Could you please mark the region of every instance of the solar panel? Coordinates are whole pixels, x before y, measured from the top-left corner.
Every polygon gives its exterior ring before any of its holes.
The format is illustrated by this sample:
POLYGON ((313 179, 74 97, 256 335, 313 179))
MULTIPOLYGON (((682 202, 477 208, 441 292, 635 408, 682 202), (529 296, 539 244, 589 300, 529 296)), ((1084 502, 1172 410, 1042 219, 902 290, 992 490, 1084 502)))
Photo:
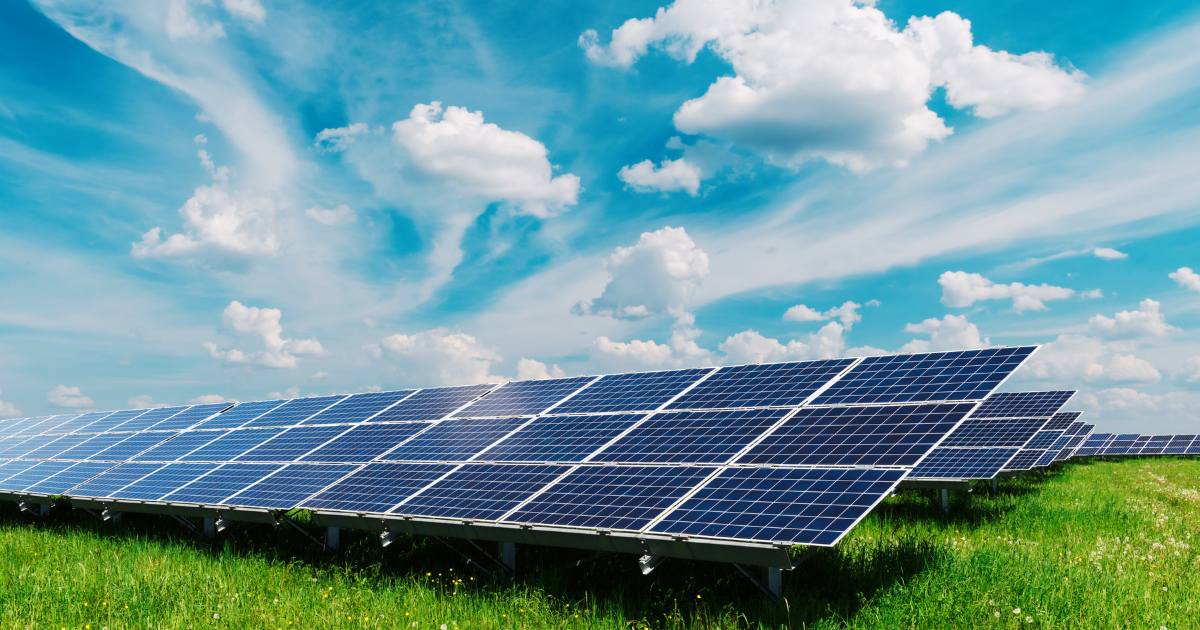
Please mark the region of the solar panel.
POLYGON ((416 461, 427 460, 450 461, 465 461, 528 421, 528 417, 508 417, 506 418, 473 418, 442 421, 393 450, 380 456, 380 459, 392 461, 416 461))
POLYGON ((1061 430, 1067 430, 1082 414, 1082 412, 1061 412, 1054 414, 1043 428, 1044 431, 1061 430))
POLYGON ((1029 470, 1035 466, 1037 461, 1047 452, 1043 449, 1023 449, 1015 456, 1003 467, 1002 471, 1020 471, 1029 470))
POLYGON ((104 498, 113 497, 117 491, 137 481, 161 468, 164 464, 146 464, 126 463, 118 466, 74 488, 68 492, 69 496, 104 498))
POLYGON ((788 409, 754 409, 744 410, 669 412, 651 416, 599 453, 590 457, 587 461, 619 463, 725 463, 792 411, 788 409))
POLYGON ((87 435, 84 441, 57 454, 53 459, 76 460, 86 459, 128 438, 131 434, 98 434, 96 435, 87 435))
POLYGON ((1154 454, 1162 454, 1164 450, 1170 442, 1174 435, 1157 435, 1150 436, 1140 453, 1141 455, 1154 454))
POLYGON ((647 466, 581 466, 504 518, 504 521, 545 525, 639 531, 718 469, 710 467, 692 466, 651 467, 647 466))
POLYGON ((1200 437, 1199 437, 1190 444, 1185 451, 1185 454, 1200 454, 1200 437))
POLYGON ((153 432, 146 433, 125 434, 125 439, 106 449, 99 451, 87 459, 95 461, 123 461, 131 459, 138 454, 178 435, 170 432, 153 432))
POLYGON ((324 410, 305 420, 299 424, 338 424, 362 422, 412 394, 415 390, 358 394, 351 396, 340 403, 324 410))
POLYGON ((150 427, 154 431, 187 429, 232 406, 232 403, 221 403, 217 404, 196 405, 181 412, 150 427))
POLYGON ((1035 348, 1030 346, 952 352, 866 357, 815 399, 812 404, 855 404, 876 403, 975 400, 984 398, 1023 362, 1035 348))
POLYGON ((935 479, 955 479, 962 480, 991 479, 996 476, 1021 449, 1015 447, 995 448, 939 448, 935 449, 916 466, 910 474, 908 478, 935 479))
POLYGON ((478 397, 496 388, 496 383, 467 386, 423 389, 369 420, 371 422, 381 422, 404 421, 409 422, 439 420, 478 397))
POLYGON ((146 430, 163 421, 187 409, 187 407, 167 407, 165 408, 153 409, 131 419, 111 429, 111 431, 129 432, 146 430))
POLYGON ((1025 448, 1032 449, 1043 449, 1050 448, 1058 438, 1062 436, 1062 430, 1052 431, 1043 430, 1038 432, 1025 446, 1025 448))
POLYGON ((430 423, 403 423, 399 424, 367 424, 354 427, 349 431, 301 458, 300 461, 319 462, 368 462, 397 446, 418 433, 434 425, 430 423))
POLYGON ((20 458, 33 451, 57 439, 62 436, 35 436, 33 437, 23 437, 17 438, 18 443, 5 449, 4 452, 0 453, 0 457, 7 458, 20 458))
POLYGON ((52 459, 60 453, 70 449, 91 438, 91 435, 73 435, 69 434, 56 437, 50 436, 52 439, 39 447, 20 456, 25 459, 52 459))
POLYGON ((302 456, 328 441, 347 431, 349 427, 341 425, 331 426, 307 426, 288 429, 264 442, 252 449, 234 458, 234 461, 249 461, 264 462, 268 461, 283 462, 295 461, 302 456))
POLYGON ((271 401, 259 401, 239 404, 228 410, 197 425, 197 429, 209 429, 238 428, 250 421, 284 404, 286 400, 273 400, 271 401))
POLYGON ((417 516, 495 521, 569 470, 571 466, 535 465, 468 464, 457 470, 395 508, 390 512, 417 516))
POLYGON ((1042 467, 1050 465, 1053 461, 1058 452, 1057 450, 1048 450, 1043 452, 1041 456, 1037 459, 1033 465, 1035 467, 1042 467))
POLYGON ((834 469, 728 468, 722 472, 651 528, 652 532, 690 536, 809 545, 833 546, 872 508, 893 491, 905 474, 904 470, 864 469, 834 469))
POLYGON ((854 363, 855 359, 833 359, 828 360, 801 362, 746 365, 721 368, 698 385, 668 405, 666 409, 706 409, 798 405, 803 403, 816 391, 854 363))
POLYGON ((741 464, 808 466, 912 466, 931 449, 974 407, 971 403, 888 406, 803 408, 736 461, 741 464))
POLYGON ((1073 391, 1046 391, 1044 392, 996 392, 987 398, 972 415, 973 418, 1048 418, 1058 411, 1077 392, 1073 391))
POLYGON ((97 412, 86 413, 66 422, 62 423, 54 428, 52 432, 56 434, 62 434, 79 432, 89 425, 111 414, 111 411, 97 412))
POLYGON ((139 416, 148 411, 147 409, 130 410, 113 412, 102 419, 88 425, 85 432, 90 433, 99 433, 110 432, 114 429, 122 424, 139 416))
POLYGON ((15 491, 21 491, 30 486, 41 482, 53 475, 58 473, 72 466, 74 462, 58 461, 42 461, 33 466, 12 475, 0 483, 0 489, 15 491))
POLYGON ((1184 454, 1188 446, 1194 441, 1197 436, 1193 434, 1187 435, 1177 435, 1173 436, 1171 441, 1163 452, 1166 454, 1184 454))
POLYGON ((24 491, 34 493, 53 495, 61 495, 78 485, 113 467, 114 463, 102 462, 77 462, 62 471, 28 487, 24 491))
POLYGON ((606 414, 583 416, 539 416, 498 444, 482 452, 476 459, 480 461, 525 462, 579 462, 637 422, 646 418, 645 414, 606 414))
POLYGON ((594 380, 594 376, 511 382, 505 384, 451 416, 456 418, 473 417, 516 416, 539 414, 594 380))
POLYGON ((186 463, 184 464, 168 464, 147 476, 113 493, 114 498, 151 501, 158 500, 202 476, 216 469, 219 464, 209 463, 186 463))
POLYGON ((970 418, 966 419, 946 437, 940 446, 949 447, 1020 447, 1026 444, 1046 422, 1046 418, 1005 418, 995 417, 979 418, 973 412, 970 418))
POLYGON ((302 501, 356 470, 360 466, 345 464, 291 464, 231 497, 225 502, 234 505, 275 509, 291 509, 302 501))
POLYGON ((375 463, 370 464, 302 503, 300 507, 315 510, 335 510, 339 511, 385 513, 402 501, 455 467, 447 464, 411 464, 375 463))
POLYGON ((1129 449, 1129 454, 1132 455, 1140 454, 1143 448, 1145 448, 1152 436, 1144 435, 1140 435, 1129 449))
POLYGON ((76 417, 76 415, 67 415, 47 416, 33 419, 28 423, 21 427, 17 435, 31 436, 40 434, 45 430, 50 429, 59 424, 71 418, 76 417))
POLYGON ((38 464, 39 462, 28 460, 7 460, 0 463, 0 489, 5 488, 4 482, 9 478, 26 470, 38 464))
POLYGON ((296 425, 317 413, 344 399, 345 395, 295 399, 287 401, 282 405, 242 425, 243 428, 258 427, 276 427, 296 425))
POLYGON ((184 461, 207 462, 226 462, 233 461, 241 455, 285 430, 281 428, 269 429, 245 429, 231 430, 223 436, 191 452, 180 460, 184 461))
POLYGON ((195 431, 181 433, 159 445, 138 454, 128 459, 135 461, 153 461, 166 462, 178 460, 189 453, 229 433, 229 431, 195 431))
POLYGON ((555 408, 553 413, 560 414, 583 413, 609 413, 625 411, 646 411, 655 410, 713 370, 713 368, 700 368, 668 371, 619 374, 603 376, 599 380, 555 408))
POLYGON ((163 497, 163 501, 214 504, 222 504, 225 500, 266 476, 282 468, 279 464, 232 464, 223 464, 222 466, 163 497))

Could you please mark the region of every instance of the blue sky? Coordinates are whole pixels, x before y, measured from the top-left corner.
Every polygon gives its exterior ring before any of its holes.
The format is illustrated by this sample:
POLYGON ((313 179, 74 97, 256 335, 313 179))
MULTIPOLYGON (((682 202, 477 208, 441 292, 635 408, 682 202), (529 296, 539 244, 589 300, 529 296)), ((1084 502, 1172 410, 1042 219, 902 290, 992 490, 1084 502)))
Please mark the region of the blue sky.
POLYGON ((205 400, 258 398, 698 365, 1033 343, 1046 344, 1006 389, 1080 389, 1071 405, 1108 430, 1200 432, 1200 210, 1200 51, 1200 11, 1194 2, 1118 3, 847 2, 843 0, 565 3, 273 3, 266 0, 37 0, 0 6, 0 415, 29 415, 205 400))

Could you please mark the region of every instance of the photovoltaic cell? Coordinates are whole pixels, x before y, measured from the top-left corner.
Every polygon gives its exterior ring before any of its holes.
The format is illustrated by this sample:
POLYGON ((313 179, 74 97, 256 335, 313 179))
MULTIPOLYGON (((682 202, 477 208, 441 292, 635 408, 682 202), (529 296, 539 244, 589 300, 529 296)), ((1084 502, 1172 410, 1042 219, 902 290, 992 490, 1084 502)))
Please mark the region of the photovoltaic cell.
POLYGON ((212 429, 237 428, 282 405, 288 401, 280 400, 242 403, 196 426, 197 429, 212 429))
POLYGON ((803 408, 736 461, 741 464, 809 466, 846 466, 850 465, 911 466, 936 445, 974 406, 968 403, 888 406, 803 408))
POLYGON ((0 463, 0 489, 7 489, 4 483, 7 479, 28 469, 38 464, 39 462, 28 460, 7 460, 0 463))
POLYGON ((0 489, 14 491, 21 491, 30 486, 41 482, 49 477, 62 471, 72 466, 74 462, 58 461, 43 461, 9 477, 0 483, 0 489))
POLYGON ((1032 449, 1043 449, 1050 448, 1054 443, 1062 434, 1063 430, 1051 431, 1044 430, 1038 432, 1029 442, 1025 444, 1025 448, 1032 449))
POLYGON ((251 450, 235 458, 235 461, 278 462, 287 462, 294 461, 328 441, 347 431, 350 427, 341 425, 331 426, 307 426, 288 429, 251 450))
POLYGON ((1100 447, 1116 438, 1116 434, 1110 433, 1095 433, 1088 437, 1084 444, 1085 447, 1100 447))
POLYGON ((385 513, 403 500, 451 470, 455 466, 444 464, 409 464, 375 463, 367 466, 304 502, 300 507, 315 510, 330 510, 358 512, 385 513))
POLYGON ((109 431, 118 431, 122 432, 141 431, 146 430, 179 413, 188 408, 184 407, 167 407, 169 408, 152 409, 113 428, 109 431))
POLYGON ((791 409, 754 409, 744 410, 670 412, 653 415, 601 452, 591 457, 587 461, 621 463, 725 463, 789 413, 791 409))
POLYGON ((1033 466, 1036 467, 1040 467, 1049 466, 1053 461, 1058 452, 1057 450, 1047 450, 1036 461, 1033 466))
POLYGON ((972 418, 1049 418, 1061 408, 1074 395, 1075 391, 1047 391, 1043 392, 995 392, 972 414, 972 418))
POLYGON ((146 464, 126 463, 118 466, 76 487, 68 492, 69 496, 76 497, 85 497, 106 498, 113 497, 116 492, 161 468, 163 464, 146 464))
POLYGON ((336 396, 331 396, 297 399, 293 399, 273 410, 241 426, 244 428, 253 427, 276 427, 296 425, 317 413, 346 398, 343 394, 336 396))
POLYGON ((35 436, 33 437, 24 437, 18 438, 18 443, 7 448, 0 454, 0 457, 7 458, 22 458, 28 453, 32 452, 57 439, 62 436, 35 436))
POLYGON ((75 446, 67 449, 57 454, 53 459, 74 460, 81 460, 86 459, 128 438, 134 434, 99 434, 95 435, 87 435, 87 439, 75 446))
POLYGON ((700 368, 669 371, 607 375, 555 408, 553 412, 557 414, 586 413, 605 413, 655 410, 705 375, 712 372, 713 368, 700 368))
POLYGON ((1054 414, 1042 429, 1046 431, 1061 430, 1067 430, 1082 414, 1082 412, 1061 412, 1054 414))
POLYGON ((63 435, 46 443, 41 447, 26 453, 21 457, 27 459, 53 459, 56 455, 72 448, 91 438, 91 435, 63 435))
POLYGON ((489 446, 530 419, 526 417, 508 417, 506 418, 473 418, 442 421, 393 450, 380 456, 381 460, 396 461, 416 461, 427 460, 450 461, 465 461, 489 446))
POLYGON ((534 465, 471 464, 464 466, 424 491, 395 508, 390 512, 418 516, 495 521, 569 470, 570 466, 534 465))
POLYGON ((70 414, 68 415, 59 415, 47 417, 46 419, 30 427, 22 433, 31 435, 48 434, 56 427, 78 416, 80 414, 70 414))
POLYGON ((147 409, 136 409, 138 410, 117 411, 87 426, 85 432, 90 433, 100 433, 109 432, 122 424, 139 416, 148 411, 147 409))
POLYGON ((716 470, 712 467, 582 466, 537 496, 518 510, 505 517, 504 521, 545 525, 638 531, 642 529, 716 470))
POLYGON ((434 425, 431 423, 402 423, 398 424, 368 424, 357 426, 315 451, 301 458, 300 461, 319 462, 368 462, 397 446, 418 433, 434 425))
POLYGON ((200 477, 216 469, 219 464, 207 463, 168 464, 147 476, 125 487, 114 493, 114 498, 151 501, 160 500, 166 495, 178 489, 200 477))
POLYGON ((231 430, 225 435, 193 451, 181 459, 181 461, 208 462, 228 462, 232 461, 249 450, 284 431, 281 427, 270 429, 247 429, 231 430))
POLYGON ((476 417, 515 416, 539 414, 592 381, 596 377, 586 376, 568 378, 510 382, 503 385, 453 415, 458 418, 476 417))
POLYGON ((218 403, 220 404, 196 405, 183 411, 150 427, 153 431, 188 429, 210 417, 232 406, 230 403, 218 403))
POLYGON ((228 500, 229 504, 241 506, 284 509, 291 509, 310 496, 318 492, 356 470, 360 466, 343 464, 326 465, 316 464, 292 464, 285 466, 282 470, 243 490, 228 500))
POLYGON ((947 447, 1020 447, 1026 444, 1046 422, 1046 418, 1005 418, 995 417, 979 418, 973 413, 970 418, 966 419, 946 437, 940 446, 947 447))
POLYGON ((853 364, 854 359, 833 359, 817 361, 763 364, 723 367, 692 389, 668 405, 666 409, 705 409, 776 406, 792 406, 804 403, 814 392, 853 364))
POLYGON ((238 464, 223 464, 212 472, 163 497, 163 501, 211 504, 222 504, 225 500, 266 476, 282 468, 279 464, 238 464))
POLYGON ((951 479, 964 480, 993 479, 1018 452, 1019 448, 939 448, 935 449, 917 465, 909 475, 909 479, 951 479))
POLYGON ((389 407, 398 401, 412 394, 414 390, 358 394, 320 412, 301 423, 306 425, 319 424, 335 424, 356 423, 364 421, 379 412, 389 407))
POLYGON ((833 469, 727 468, 652 527, 649 531, 678 535, 823 546, 832 546, 875 505, 888 495, 905 475, 904 470, 864 469, 833 469))
POLYGON ((645 418, 646 414, 607 414, 583 416, 541 416, 477 457, 478 461, 579 462, 637 422, 645 418))
POLYGON ((111 411, 95 412, 82 414, 71 420, 54 427, 51 433, 62 434, 80 432, 89 425, 111 414, 111 411))
POLYGON ((1133 455, 1140 454, 1142 450, 1148 443, 1152 436, 1144 435, 1140 435, 1129 449, 1129 454, 1133 455))
POLYGON ((812 404, 849 404, 973 400, 984 398, 1029 356, 1035 347, 1013 347, 953 352, 867 357, 815 399, 812 404))
POLYGON ((1184 454, 1188 446, 1194 441, 1197 436, 1195 435, 1175 435, 1164 451, 1165 454, 1184 454))
POLYGON ((481 395, 495 388, 497 384, 480 384, 467 386, 423 389, 369 420, 371 422, 387 422, 400 421, 409 422, 439 420, 481 395))
POLYGON ((62 471, 26 488, 25 492, 53 495, 60 495, 65 494, 71 489, 113 467, 114 463, 100 462, 79 462, 71 465, 62 471))
POLYGON ((174 461, 203 446, 210 443, 219 438, 227 435, 230 431, 195 431, 181 433, 157 446, 130 458, 133 461, 150 461, 167 462, 174 461))
POLYGON ((0 433, 5 436, 9 437, 25 435, 26 436, 33 434, 26 430, 46 420, 46 417, 37 417, 35 418, 21 419, 6 426, 0 433))
POLYGON ((1150 436, 1140 453, 1141 455, 1156 454, 1162 454, 1164 450, 1170 442, 1174 435, 1157 435, 1150 436))
POLYGON ((1038 460, 1047 452, 1043 449, 1023 449, 1004 466, 1003 471, 1020 471, 1029 470, 1033 468, 1038 460))
POLYGON ((1185 454, 1200 454, 1200 436, 1197 439, 1193 441, 1191 445, 1185 450, 1185 454))
POLYGON ((126 434, 126 439, 87 458, 93 461, 124 461, 129 460, 140 453, 176 436, 176 433, 168 432, 153 432, 147 433, 126 434))

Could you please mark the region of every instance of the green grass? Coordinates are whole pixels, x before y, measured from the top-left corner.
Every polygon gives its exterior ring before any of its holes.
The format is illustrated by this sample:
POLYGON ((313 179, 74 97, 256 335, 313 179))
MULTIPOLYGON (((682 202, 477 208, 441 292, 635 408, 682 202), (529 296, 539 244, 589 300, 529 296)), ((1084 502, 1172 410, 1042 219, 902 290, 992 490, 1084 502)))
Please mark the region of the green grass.
POLYGON ((373 533, 342 531, 343 553, 324 554, 292 528, 236 525, 214 542, 191 535, 169 518, 128 514, 121 525, 103 524, 84 513, 59 507, 44 521, 17 512, 8 502, 0 510, 0 628, 400 628, 426 630, 526 629, 857 628, 1200 628, 1200 460, 1166 458, 1073 464, 1021 480, 1005 479, 995 495, 982 484, 974 493, 952 492, 952 515, 946 518, 925 496, 909 491, 888 499, 835 549, 821 550, 785 578, 782 601, 771 604, 729 565, 669 560, 649 576, 640 576, 633 556, 612 556, 578 569, 554 569, 589 552, 519 546, 517 580, 491 580, 430 538, 403 538, 382 551, 373 533))

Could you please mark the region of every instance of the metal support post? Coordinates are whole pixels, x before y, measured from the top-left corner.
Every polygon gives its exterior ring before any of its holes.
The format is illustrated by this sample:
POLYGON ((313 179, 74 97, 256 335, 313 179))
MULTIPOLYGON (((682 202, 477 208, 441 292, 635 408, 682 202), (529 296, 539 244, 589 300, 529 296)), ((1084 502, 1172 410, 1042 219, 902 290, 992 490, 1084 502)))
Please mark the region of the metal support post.
POLYGON ((741 564, 733 563, 733 566, 741 572, 758 588, 773 602, 778 601, 778 595, 775 593, 747 567, 741 564))
POLYGON ((991 488, 993 493, 996 493, 998 488, 998 478, 994 476, 991 480, 991 488))
POLYGON ((101 520, 114 524, 119 524, 120 523, 122 512, 106 509, 101 512, 101 520))
POLYGON ((498 542, 497 554, 502 563, 510 572, 515 574, 516 554, 516 545, 512 542, 498 542))
POLYGON ((463 539, 478 551, 489 561, 506 571, 508 575, 515 576, 515 570, 511 567, 505 564, 502 559, 504 557, 503 546, 498 544, 498 552, 499 558, 486 550, 485 548, 475 541, 470 539, 463 539))
POLYGON ((386 548, 396 540, 400 536, 400 532, 386 531, 380 534, 380 543, 382 548, 386 548))
POLYGON ((338 527, 327 527, 326 546, 330 551, 338 551, 340 546, 340 532, 338 527))
POLYGON ((210 537, 214 537, 216 533, 215 519, 209 518, 205 518, 203 521, 203 534, 210 537))
POLYGON ((762 567, 762 582, 772 594, 778 597, 780 593, 782 584, 782 569, 774 567, 762 567))
POLYGON ((941 502, 943 511, 949 512, 949 490, 945 488, 941 488, 941 502))

